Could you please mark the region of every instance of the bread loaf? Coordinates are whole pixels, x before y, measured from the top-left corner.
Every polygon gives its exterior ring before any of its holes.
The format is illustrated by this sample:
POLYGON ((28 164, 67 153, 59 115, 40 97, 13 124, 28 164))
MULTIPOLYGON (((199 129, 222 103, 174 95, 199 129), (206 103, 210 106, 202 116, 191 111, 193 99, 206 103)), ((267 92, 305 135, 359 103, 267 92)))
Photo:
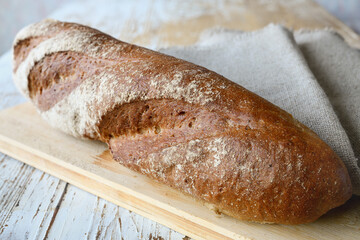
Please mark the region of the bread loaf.
POLYGON ((197 65, 147 49, 120 41, 94 29, 74 23, 67 23, 51 20, 44 21, 28 26, 17 34, 13 48, 13 74, 16 85, 34 104, 43 118, 52 126, 74 136, 100 140, 108 144, 114 159, 125 166, 179 190, 213 206, 218 211, 239 219, 265 223, 299 224, 314 221, 329 210, 342 204, 351 197, 352 190, 349 175, 341 159, 317 135, 286 112, 262 98, 216 73, 197 65))

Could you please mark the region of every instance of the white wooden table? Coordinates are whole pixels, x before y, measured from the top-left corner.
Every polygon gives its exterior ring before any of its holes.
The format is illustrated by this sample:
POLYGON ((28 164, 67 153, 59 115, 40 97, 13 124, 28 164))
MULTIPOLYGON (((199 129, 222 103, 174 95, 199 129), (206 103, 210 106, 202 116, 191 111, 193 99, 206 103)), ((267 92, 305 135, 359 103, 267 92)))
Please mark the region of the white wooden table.
MULTIPOLYGON (((108 1, 99 5, 99 3, 78 3, 61 9, 52 15, 56 19, 74 21, 94 26, 123 40, 135 43, 155 49, 166 46, 191 44, 195 42, 202 30, 212 27, 220 26, 235 29, 250 30, 260 28, 272 21, 279 22, 294 28, 314 28, 333 27, 346 38, 349 43, 358 46, 360 42, 357 35, 322 9, 308 0, 301 0, 290 2, 281 0, 270 3, 263 1, 198 1, 194 3, 177 1, 170 2, 162 1, 147 1, 140 0, 132 2, 122 2, 108 1)), ((155 222, 113 204, 25 164, 0 153, 0 239, 152 239, 187 239, 187 237, 155 222)), ((0 110, 16 105, 25 101, 15 88, 12 82, 11 69, 11 54, 8 52, 0 58, 0 110)))

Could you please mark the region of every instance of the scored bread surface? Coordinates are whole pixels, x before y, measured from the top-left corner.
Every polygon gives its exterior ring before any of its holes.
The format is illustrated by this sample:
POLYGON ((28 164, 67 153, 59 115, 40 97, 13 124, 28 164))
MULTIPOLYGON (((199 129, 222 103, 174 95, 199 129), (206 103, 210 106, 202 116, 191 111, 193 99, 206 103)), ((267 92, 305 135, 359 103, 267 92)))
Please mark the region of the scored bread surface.
POLYGON ((115 160, 128 167, 213 205, 219 211, 238 218, 252 221, 294 224, 313 221, 330 209, 343 204, 351 195, 351 183, 345 166, 333 150, 308 128, 281 109, 246 89, 207 69, 182 60, 117 40, 92 28, 72 23, 65 23, 52 20, 45 20, 21 30, 14 41, 14 81, 21 91, 34 103, 42 117, 55 127, 74 136, 101 140, 107 143, 115 160))

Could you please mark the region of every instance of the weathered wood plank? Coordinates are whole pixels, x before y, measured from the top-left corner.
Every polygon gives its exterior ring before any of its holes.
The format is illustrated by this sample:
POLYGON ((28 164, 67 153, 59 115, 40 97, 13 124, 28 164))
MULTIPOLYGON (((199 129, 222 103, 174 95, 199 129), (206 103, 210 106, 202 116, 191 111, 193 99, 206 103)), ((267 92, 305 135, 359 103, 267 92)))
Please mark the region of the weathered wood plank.
POLYGON ((0 175, 8 177, 5 179, 1 178, 0 185, 0 209, 2 209, 0 213, 0 230, 1 238, 8 239, 39 239, 45 236, 45 230, 52 218, 55 211, 55 207, 61 200, 61 194, 66 183, 60 180, 34 168, 6 156, 0 163, 0 175), (14 176, 12 179, 8 176, 14 176))
POLYGON ((71 185, 69 185, 60 204, 56 217, 53 223, 48 227, 48 231, 46 237, 50 239, 80 239, 85 237, 88 239, 143 239, 160 238, 169 239, 170 235, 174 239, 182 239, 184 236, 165 227, 157 223, 109 202, 94 195, 90 195, 86 192, 71 185))

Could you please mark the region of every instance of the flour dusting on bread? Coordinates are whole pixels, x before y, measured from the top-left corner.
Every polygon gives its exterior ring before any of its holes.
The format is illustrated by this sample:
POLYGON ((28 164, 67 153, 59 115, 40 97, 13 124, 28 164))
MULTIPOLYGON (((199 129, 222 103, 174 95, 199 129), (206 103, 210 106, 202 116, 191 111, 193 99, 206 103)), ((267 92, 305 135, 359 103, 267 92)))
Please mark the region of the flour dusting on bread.
POLYGON ((76 137, 86 137, 103 141, 108 144, 114 158, 123 165, 191 195, 206 202, 216 210, 241 219, 266 223, 270 222, 295 224, 313 221, 329 210, 344 203, 352 194, 350 179, 345 167, 338 156, 312 131, 293 119, 291 115, 244 88, 205 68, 182 60, 117 40, 92 28, 72 23, 65 23, 52 20, 45 20, 21 30, 14 41, 14 80, 19 89, 33 102, 42 116, 50 125, 76 137))

